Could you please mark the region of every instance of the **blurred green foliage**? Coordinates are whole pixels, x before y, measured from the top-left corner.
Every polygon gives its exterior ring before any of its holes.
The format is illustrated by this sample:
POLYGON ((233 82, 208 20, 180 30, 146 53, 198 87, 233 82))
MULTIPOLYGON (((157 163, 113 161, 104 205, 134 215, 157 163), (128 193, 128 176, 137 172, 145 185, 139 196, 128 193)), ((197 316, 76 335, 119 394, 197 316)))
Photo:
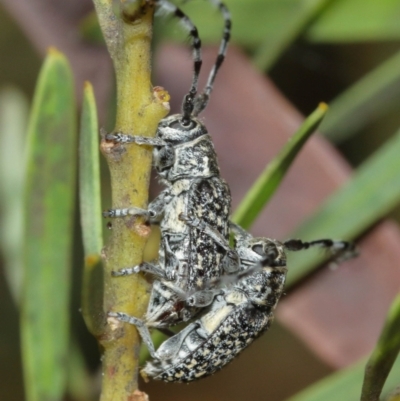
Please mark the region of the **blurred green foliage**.
MULTIPOLYGON (((69 292, 71 284, 71 269, 74 214, 76 135, 76 110, 71 73, 64 57, 57 53, 46 59, 38 84, 30 120, 28 149, 23 149, 26 127, 27 101, 21 93, 9 89, 2 91, 0 98, 1 168, 2 190, 0 194, 2 217, 0 232, 8 285, 16 301, 21 303, 22 317, 21 324, 27 400, 59 400, 68 391, 76 401, 91 398, 92 379, 87 373, 81 352, 69 332, 69 292), (25 177, 25 198, 21 197, 25 177), (21 222, 23 202, 25 221, 21 222), (64 363, 68 357, 70 366, 64 363)), ((277 70, 288 71, 303 59, 291 56, 295 50, 307 48, 315 51, 315 44, 334 44, 365 43, 371 41, 396 41, 400 39, 400 0, 247 0, 227 0, 233 19, 233 41, 245 49, 260 69, 272 71, 272 76, 279 77, 277 70)), ((396 129, 391 132, 394 136, 367 161, 363 164, 347 187, 330 199, 310 221, 302 226, 299 236, 310 237, 318 236, 314 228, 328 230, 329 234, 350 238, 359 234, 399 205, 400 195, 396 183, 400 182, 400 169, 398 165, 399 135, 396 129), (334 231, 326 214, 338 220, 345 231, 334 231), (364 212, 356 222, 347 218, 361 208, 364 212), (371 174, 376 175, 375 186, 365 184, 371 174)), ((400 70, 396 51, 391 59, 376 52, 372 69, 363 77, 363 70, 332 103, 332 113, 321 128, 332 140, 351 141, 360 137, 367 123, 376 123, 388 116, 389 111, 398 110, 397 105, 400 95, 400 70)), ((33 87, 33 77, 37 71, 37 59, 30 50, 15 55, 18 45, 9 46, 16 34, 22 44, 25 40, 5 17, 2 25, 0 47, 8 51, 0 65, 7 66, 0 82, 16 80, 29 92, 33 87), (24 67, 22 74, 11 66, 24 67), (6 62, 15 57, 13 64, 6 62)), ((359 397, 365 360, 355 366, 337 373, 290 399, 290 401, 339 399, 350 400, 359 397)), ((215 43, 221 36, 221 23, 219 15, 200 1, 187 3, 182 6, 198 26, 203 42, 215 43)), ((396 358, 400 344, 386 333, 397 333, 399 309, 397 303, 393 307, 371 362, 378 360, 381 365, 396 358)), ((92 133, 87 138, 96 141, 95 101, 86 94, 85 113, 82 122, 82 133, 92 133)), ((158 24, 156 37, 163 40, 183 38, 175 21, 158 24)), ((98 42, 102 39, 92 13, 80 23, 81 35, 98 42)), ((92 184, 96 184, 99 170, 92 147, 81 157, 85 161, 91 152, 92 184)), ((88 187, 91 197, 90 203, 96 205, 93 216, 99 215, 100 195, 99 188, 88 187)), ((99 254, 102 228, 98 224, 95 243, 85 255, 99 254)), ((388 382, 388 392, 398 383, 399 361, 397 361, 388 382)), ((314 269, 318 257, 302 262, 307 268, 298 278, 314 269)), ((372 373, 364 385, 368 388, 378 377, 372 373)), ((277 79, 278 86, 287 87, 284 79, 277 79)), ((398 116, 394 124, 400 126, 398 116)))

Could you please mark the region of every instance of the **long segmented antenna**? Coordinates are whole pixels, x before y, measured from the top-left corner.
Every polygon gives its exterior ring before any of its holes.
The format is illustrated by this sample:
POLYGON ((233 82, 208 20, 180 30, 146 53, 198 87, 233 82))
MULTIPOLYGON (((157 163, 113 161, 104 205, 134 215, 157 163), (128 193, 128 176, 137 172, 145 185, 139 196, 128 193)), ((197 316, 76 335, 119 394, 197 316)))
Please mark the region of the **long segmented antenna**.
POLYGON ((182 106, 182 124, 186 125, 190 124, 191 116, 192 116, 198 87, 198 81, 202 63, 201 50, 201 41, 196 27, 187 15, 178 7, 166 0, 155 0, 155 4, 161 13, 171 14, 180 19, 180 22, 183 27, 189 34, 192 39, 192 43, 194 64, 194 69, 191 87, 188 93, 185 95, 182 106))
POLYGON ((208 0, 212 3, 218 8, 222 15, 224 20, 224 27, 222 39, 220 45, 219 51, 215 62, 210 72, 206 86, 202 93, 196 97, 195 102, 193 113, 193 116, 196 116, 204 110, 207 106, 217 73, 225 58, 228 45, 230 38, 232 25, 230 12, 224 3, 218 0, 208 0))
POLYGON ((192 39, 192 43, 194 64, 194 69, 191 87, 189 91, 184 97, 182 105, 182 124, 186 125, 190 124, 191 117, 196 116, 204 110, 207 106, 217 73, 225 58, 228 44, 230 39, 231 29, 232 25, 230 12, 224 3, 219 0, 208 0, 216 6, 222 14, 224 21, 224 27, 222 39, 216 60, 210 72, 205 88, 201 94, 197 96, 198 82, 202 62, 201 51, 201 41, 196 27, 187 15, 178 7, 167 0, 154 0, 154 3, 160 12, 173 15, 179 19, 182 26, 188 33, 192 39))
POLYGON ((330 251, 334 257, 333 262, 336 263, 341 263, 357 256, 359 253, 354 243, 346 241, 339 240, 325 239, 321 239, 307 242, 297 239, 291 239, 282 243, 288 251, 299 251, 308 249, 314 247, 319 247, 330 251))

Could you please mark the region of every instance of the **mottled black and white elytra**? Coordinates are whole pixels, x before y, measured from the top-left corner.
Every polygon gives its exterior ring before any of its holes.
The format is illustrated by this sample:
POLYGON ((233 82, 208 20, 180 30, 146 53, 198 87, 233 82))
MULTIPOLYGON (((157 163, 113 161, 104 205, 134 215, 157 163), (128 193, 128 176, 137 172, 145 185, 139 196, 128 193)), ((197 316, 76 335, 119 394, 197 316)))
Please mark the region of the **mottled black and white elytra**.
MULTIPOLYGON (((312 247, 321 247, 329 250, 336 256, 336 260, 345 260, 355 255, 354 245, 348 242, 325 239, 308 242, 297 240, 290 240, 283 242, 267 238, 254 238, 238 225, 230 222, 230 228, 235 237, 235 249, 239 257, 239 270, 235 278, 221 279, 222 284, 217 293, 215 287, 213 301, 203 312, 202 316, 162 343, 156 352, 152 344, 149 348, 152 359, 141 372, 144 378, 172 382, 189 382, 212 375, 226 365, 270 327, 273 320, 273 313, 284 290, 286 275, 286 252, 303 250, 312 247)), ((122 321, 136 325, 143 336, 147 335, 136 318, 120 313, 109 313, 109 317, 115 317, 122 321)), ((197 226, 208 232, 207 227, 202 222, 186 220, 187 224, 197 226)))
POLYGON ((264 238, 254 238, 236 226, 235 228, 236 250, 241 256, 241 270, 243 275, 233 286, 225 288, 215 299, 204 315, 174 336, 165 341, 158 349, 153 358, 142 371, 142 376, 169 382, 188 382, 209 376, 222 368, 248 346, 261 334, 266 331, 272 322, 274 310, 283 292, 286 275, 286 258, 283 245, 277 241, 264 238))
POLYGON ((201 42, 196 28, 191 21, 179 8, 167 1, 159 0, 153 3, 163 12, 172 14, 178 18, 192 39, 194 70, 191 87, 183 99, 182 113, 164 118, 159 124, 155 138, 128 135, 124 133, 118 132, 106 135, 105 139, 114 143, 148 145, 153 147, 154 164, 161 182, 166 187, 156 199, 150 203, 147 210, 130 207, 122 209, 111 209, 103 214, 107 217, 123 217, 129 215, 145 215, 150 223, 160 224, 161 240, 158 263, 153 264, 144 262, 137 266, 121 269, 113 274, 117 276, 141 272, 151 273, 155 279, 148 309, 142 327, 167 327, 191 319, 205 304, 205 296, 208 303, 212 302, 213 296, 210 288, 212 281, 225 273, 229 273, 238 269, 237 254, 227 246, 229 235, 229 217, 231 210, 231 197, 229 187, 221 177, 217 159, 212 140, 205 127, 196 116, 206 107, 218 69, 224 60, 229 39, 231 23, 229 12, 222 2, 215 0, 210 0, 220 11, 224 19, 224 32, 216 61, 211 70, 203 93, 197 95, 197 86, 201 63, 201 42), (198 228, 186 224, 180 215, 186 215, 202 221, 213 234, 206 234, 198 228), (202 296, 192 297, 198 291, 207 291, 202 296), (192 300, 202 299, 197 303, 192 300))

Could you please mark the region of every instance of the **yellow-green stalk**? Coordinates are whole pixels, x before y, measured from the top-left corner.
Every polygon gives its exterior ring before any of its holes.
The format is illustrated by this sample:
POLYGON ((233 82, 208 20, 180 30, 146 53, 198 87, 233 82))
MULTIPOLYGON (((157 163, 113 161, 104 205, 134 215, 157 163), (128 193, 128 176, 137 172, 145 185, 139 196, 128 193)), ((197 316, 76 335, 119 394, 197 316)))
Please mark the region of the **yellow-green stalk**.
MULTIPOLYGON (((167 114, 169 95, 161 88, 153 88, 150 81, 152 24, 153 18, 153 7, 150 0, 131 2, 120 0, 120 15, 115 16, 112 6, 112 0, 94 0, 100 23, 115 68, 117 87, 117 110, 115 130, 132 135, 154 136, 159 120, 167 114)), ((139 264, 142 260, 143 250, 151 229, 141 219, 133 217, 112 220, 112 232, 110 240, 104 250, 104 313, 111 311, 122 311, 130 315, 141 317, 145 312, 148 300, 149 286, 141 274, 116 278, 111 276, 111 271, 139 264)), ((103 381, 101 401, 125 401, 134 399, 134 393, 137 388, 138 362, 140 339, 134 326, 122 324, 114 319, 107 319, 107 323, 99 341, 103 348, 103 381)), ((151 149, 143 146, 114 144, 102 141, 101 148, 110 168, 112 191, 112 208, 118 208, 132 206, 146 208, 148 201, 148 191, 151 167, 151 149)))

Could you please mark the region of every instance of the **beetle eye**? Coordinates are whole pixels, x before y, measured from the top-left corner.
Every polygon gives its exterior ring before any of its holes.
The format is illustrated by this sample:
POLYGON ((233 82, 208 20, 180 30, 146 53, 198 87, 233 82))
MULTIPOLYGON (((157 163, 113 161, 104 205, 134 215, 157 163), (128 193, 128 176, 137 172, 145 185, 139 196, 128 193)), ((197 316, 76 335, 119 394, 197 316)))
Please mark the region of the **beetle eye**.
POLYGON ((257 244, 252 246, 252 250, 256 253, 261 256, 264 256, 265 254, 265 252, 263 246, 261 244, 257 244))
POLYGON ((190 120, 188 124, 183 124, 183 121, 181 120, 175 120, 168 126, 171 128, 177 129, 180 130, 188 130, 193 129, 196 125, 195 121, 191 120, 190 120))

